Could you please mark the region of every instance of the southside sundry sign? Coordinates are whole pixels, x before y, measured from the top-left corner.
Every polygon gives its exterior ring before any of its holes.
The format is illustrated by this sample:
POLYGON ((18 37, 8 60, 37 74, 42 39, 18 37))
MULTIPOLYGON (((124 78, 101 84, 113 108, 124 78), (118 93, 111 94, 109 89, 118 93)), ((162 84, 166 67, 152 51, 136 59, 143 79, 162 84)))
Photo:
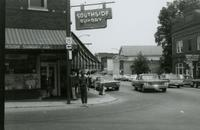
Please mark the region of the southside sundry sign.
POLYGON ((77 11, 75 12, 76 24, 76 29, 78 30, 91 29, 106 28, 107 26, 107 19, 112 19, 112 12, 111 8, 102 8, 104 9, 99 9, 87 10, 77 11))

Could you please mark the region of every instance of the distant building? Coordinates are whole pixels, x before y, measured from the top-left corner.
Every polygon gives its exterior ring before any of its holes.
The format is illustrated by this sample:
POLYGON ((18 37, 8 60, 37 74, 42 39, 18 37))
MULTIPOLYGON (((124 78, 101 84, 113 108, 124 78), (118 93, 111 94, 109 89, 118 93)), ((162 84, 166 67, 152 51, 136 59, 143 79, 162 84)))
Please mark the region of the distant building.
POLYGON ((185 12, 183 16, 176 19, 172 28, 172 64, 173 72, 179 74, 187 74, 191 75, 195 78, 200 78, 200 9, 196 9, 191 11, 185 12))
POLYGON ((118 54, 112 53, 96 53, 95 55, 97 58, 101 63, 101 67, 102 71, 104 71, 109 74, 112 74, 113 72, 113 57, 117 55, 118 54))
POLYGON ((162 55, 162 48, 158 46, 122 46, 120 49, 119 53, 120 54, 114 57, 114 70, 113 74, 133 74, 133 72, 131 70, 131 65, 133 65, 133 62, 139 53, 140 51, 149 61, 149 66, 152 73, 157 73, 159 70, 160 66, 159 62, 160 58, 162 55))

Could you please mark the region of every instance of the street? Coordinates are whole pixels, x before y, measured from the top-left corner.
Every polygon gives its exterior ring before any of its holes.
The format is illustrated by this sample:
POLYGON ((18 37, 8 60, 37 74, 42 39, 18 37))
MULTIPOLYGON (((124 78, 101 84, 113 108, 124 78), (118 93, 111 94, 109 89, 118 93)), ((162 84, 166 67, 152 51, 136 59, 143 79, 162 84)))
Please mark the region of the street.
POLYGON ((142 93, 134 90, 130 83, 131 82, 122 82, 121 86, 119 91, 108 91, 107 93, 114 97, 118 98, 118 100, 114 102, 90 106, 66 110, 62 109, 54 110, 49 110, 18 112, 11 113, 9 112, 6 113, 5 126, 6 130, 124 130, 190 130, 199 130, 200 126, 200 89, 190 88, 168 88, 167 93, 155 92, 148 92, 142 93))

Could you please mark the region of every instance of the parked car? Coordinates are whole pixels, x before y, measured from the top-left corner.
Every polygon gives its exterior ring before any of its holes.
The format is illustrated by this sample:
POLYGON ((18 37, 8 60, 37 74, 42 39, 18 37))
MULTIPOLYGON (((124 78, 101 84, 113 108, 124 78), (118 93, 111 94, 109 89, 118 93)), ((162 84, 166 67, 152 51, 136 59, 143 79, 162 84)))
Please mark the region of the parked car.
POLYGON ((137 76, 137 74, 133 74, 135 75, 131 75, 128 77, 128 81, 132 81, 131 82, 135 80, 136 80, 137 76))
POLYGON ((160 75, 160 78, 164 80, 168 80, 169 82, 168 88, 169 87, 175 87, 179 88, 183 86, 184 85, 183 80, 184 82, 184 78, 180 75, 169 73, 171 74, 164 74, 160 75))
POLYGON ((194 86, 193 82, 193 78, 189 75, 183 75, 183 86, 187 86, 192 87, 194 86))
POLYGON ((135 82, 137 81, 138 77, 138 75, 134 75, 132 78, 131 82, 132 86, 135 86, 135 82))
POLYGON ((120 87, 120 82, 113 79, 111 78, 113 77, 107 76, 106 75, 104 76, 98 77, 96 81, 95 82, 95 87, 97 91, 98 89, 98 91, 102 89, 102 87, 106 89, 107 90, 117 90, 118 91, 120 87))
POLYGON ((122 79, 122 75, 113 75, 113 79, 116 80, 121 80, 122 79))
POLYGON ((166 80, 162 80, 158 78, 160 77, 156 74, 141 74, 139 75, 138 75, 137 79, 134 83, 134 86, 135 90, 139 90, 143 92, 148 89, 158 90, 159 91, 166 92, 168 85, 168 81, 166 80))

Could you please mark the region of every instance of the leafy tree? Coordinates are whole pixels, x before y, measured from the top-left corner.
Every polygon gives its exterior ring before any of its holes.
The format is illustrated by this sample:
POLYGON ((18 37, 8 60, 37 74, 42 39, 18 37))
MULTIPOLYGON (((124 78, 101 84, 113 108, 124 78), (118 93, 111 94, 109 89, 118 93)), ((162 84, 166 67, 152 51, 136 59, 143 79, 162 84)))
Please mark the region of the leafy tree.
POLYGON ((133 65, 131 67, 133 73, 140 74, 149 72, 150 68, 149 70, 148 62, 147 58, 144 56, 143 55, 141 52, 139 53, 138 54, 136 58, 133 62, 133 65))
POLYGON ((160 60, 160 65, 163 70, 164 71, 168 73, 172 71, 172 35, 171 37, 172 26, 175 21, 175 19, 179 17, 183 17, 184 12, 192 10, 198 8, 200 8, 200 0, 175 0, 175 1, 167 3, 167 7, 163 7, 160 12, 158 19, 158 23, 161 24, 157 27, 157 31, 154 36, 155 36, 155 40, 158 46, 162 46, 163 50, 163 52, 162 56, 160 60))

